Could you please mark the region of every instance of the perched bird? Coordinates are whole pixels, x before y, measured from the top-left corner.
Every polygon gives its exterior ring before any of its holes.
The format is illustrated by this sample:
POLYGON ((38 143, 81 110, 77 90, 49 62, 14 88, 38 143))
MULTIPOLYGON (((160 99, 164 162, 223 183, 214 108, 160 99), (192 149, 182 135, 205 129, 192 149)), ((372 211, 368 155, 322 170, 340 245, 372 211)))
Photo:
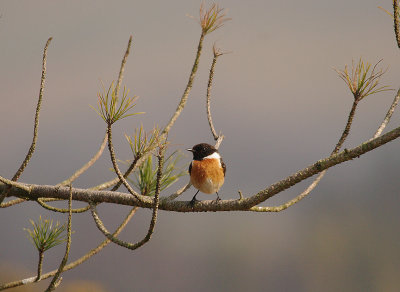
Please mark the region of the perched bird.
POLYGON ((206 143, 196 144, 193 148, 187 150, 193 153, 193 160, 189 167, 190 181, 194 187, 198 189, 191 201, 192 206, 196 201, 196 197, 199 191, 208 194, 217 193, 217 201, 220 200, 218 193, 218 191, 221 187, 223 185, 226 171, 226 166, 223 161, 217 149, 211 145, 206 143))

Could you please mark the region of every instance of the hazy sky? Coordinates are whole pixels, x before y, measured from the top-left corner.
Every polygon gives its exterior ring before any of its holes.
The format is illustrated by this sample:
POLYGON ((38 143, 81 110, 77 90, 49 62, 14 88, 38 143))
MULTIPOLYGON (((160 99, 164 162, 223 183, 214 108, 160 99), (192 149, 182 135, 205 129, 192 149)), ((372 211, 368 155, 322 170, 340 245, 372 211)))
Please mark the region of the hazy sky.
MULTIPOLYGON (((212 113, 216 128, 226 136, 220 149, 228 168, 226 182, 220 193, 222 198, 236 198, 238 188, 247 196, 329 154, 339 138, 352 102, 352 96, 333 70, 360 58, 373 63, 383 59, 381 67, 389 67, 382 82, 397 90, 400 65, 391 18, 376 6, 391 8, 391 1, 354 0, 348 1, 273 1, 218 1, 232 20, 206 38, 198 74, 186 107, 170 134, 171 149, 185 149, 199 142, 212 142, 205 111, 205 94, 214 41, 221 49, 232 52, 218 59, 212 95, 212 113)), ((97 281, 108 291, 128 291, 135 286, 140 291, 260 291, 268 288, 277 291, 388 291, 399 286, 398 268, 400 264, 399 239, 399 177, 400 159, 397 153, 400 139, 354 161, 332 169, 309 198, 282 213, 274 214, 227 213, 221 214, 172 214, 162 211, 154 237, 148 245, 133 253, 116 247, 109 248, 86 264, 64 275, 65 282, 83 279, 97 281)), ((20 181, 41 184, 56 184, 67 177, 91 157, 100 143, 105 130, 104 123, 89 105, 95 105, 102 81, 107 85, 115 80, 130 34, 133 38, 132 50, 126 66, 124 84, 139 98, 136 109, 147 114, 129 118, 116 125, 114 134, 119 159, 130 159, 130 150, 123 137, 142 123, 149 130, 156 124, 164 126, 175 109, 186 84, 200 34, 200 28, 197 22, 199 1, 23 1, 1 0, 0 5, 0 176, 11 177, 29 148, 32 137, 32 125, 39 88, 43 46, 49 36, 54 38, 48 50, 46 87, 40 123, 38 149, 20 181)), ((30 223, 27 219, 54 215, 37 207, 33 202, 0 211, 0 227, 3 233, 0 249, 0 265, 12 263, 30 270, 25 277, 35 272, 36 255, 23 230, 30 223)), ((369 97, 360 104, 351 134, 344 147, 352 147, 371 137, 381 122, 394 96, 394 92, 386 92, 369 97)), ((89 214, 74 216, 71 258, 76 259, 103 239, 89 214)), ((77 187, 92 186, 111 177, 109 158, 107 152, 97 165, 76 183, 77 187)), ((126 240, 135 241, 146 232, 150 212, 144 211, 121 236, 126 240)), ((108 228, 114 227, 127 212, 126 208, 103 206, 100 210, 108 228)), ((272 205, 286 201, 303 190, 308 184, 303 183, 266 203, 272 205)), ((44 270, 57 267, 62 247, 46 258, 44 270)), ((396 111, 388 129, 398 126, 400 116, 396 111)), ((171 188, 171 192, 189 179, 185 177, 171 188)), ((183 198, 189 200, 195 191, 191 189, 183 198)), ((200 194, 200 199, 210 198, 200 194)))

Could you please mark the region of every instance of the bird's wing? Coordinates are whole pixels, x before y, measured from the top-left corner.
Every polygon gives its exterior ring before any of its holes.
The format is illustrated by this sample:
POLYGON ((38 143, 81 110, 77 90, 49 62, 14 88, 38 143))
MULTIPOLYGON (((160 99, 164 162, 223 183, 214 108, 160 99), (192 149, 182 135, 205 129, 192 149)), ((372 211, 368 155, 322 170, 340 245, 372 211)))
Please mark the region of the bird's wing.
POLYGON ((226 170, 226 166, 222 159, 223 158, 220 158, 220 162, 223 169, 224 175, 225 177, 226 170))

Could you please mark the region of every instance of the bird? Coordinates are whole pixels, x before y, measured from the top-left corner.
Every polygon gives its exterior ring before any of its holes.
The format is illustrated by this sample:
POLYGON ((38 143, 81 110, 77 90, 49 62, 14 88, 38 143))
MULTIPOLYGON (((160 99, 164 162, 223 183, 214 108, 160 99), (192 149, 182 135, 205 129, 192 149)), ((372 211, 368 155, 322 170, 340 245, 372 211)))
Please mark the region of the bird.
POLYGON ((190 182, 197 190, 189 204, 193 205, 198 201, 196 197, 199 191, 206 194, 211 194, 216 193, 217 195, 216 201, 220 200, 218 193, 224 182, 226 171, 226 166, 222 159, 222 158, 217 149, 212 145, 205 143, 200 143, 187 150, 193 153, 193 159, 189 166, 190 182))

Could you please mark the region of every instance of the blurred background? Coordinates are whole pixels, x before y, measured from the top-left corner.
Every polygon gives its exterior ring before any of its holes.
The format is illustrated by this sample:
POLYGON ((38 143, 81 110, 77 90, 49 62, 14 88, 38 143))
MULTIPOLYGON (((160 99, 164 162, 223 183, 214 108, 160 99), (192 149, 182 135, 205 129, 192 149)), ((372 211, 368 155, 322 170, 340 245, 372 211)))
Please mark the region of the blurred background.
MULTIPOLYGON (((186 107, 170 134, 171 150, 188 148, 199 142, 212 142, 205 111, 205 97, 213 43, 230 53, 219 58, 216 68, 211 105, 215 128, 226 136, 220 148, 227 166, 226 182, 219 194, 223 199, 238 198, 238 189, 248 196, 329 154, 338 140, 346 121, 353 97, 332 68, 344 69, 344 65, 360 58, 389 68, 382 82, 397 90, 399 84, 400 62, 391 17, 376 6, 391 10, 392 1, 362 0, 316 1, 226 1, 217 2, 232 20, 206 38, 197 77, 186 107)), ((155 233, 148 244, 134 252, 112 245, 74 270, 63 273, 62 291, 398 291, 400 280, 399 146, 399 139, 355 160, 333 168, 309 197, 283 212, 274 214, 241 212, 184 214, 161 211, 155 233)), ((0 175, 10 178, 18 168, 31 143, 34 114, 39 90, 43 47, 50 36, 54 38, 48 50, 46 89, 41 113, 37 149, 20 182, 40 184, 56 184, 68 177, 97 151, 105 131, 105 124, 89 105, 96 105, 102 81, 107 85, 116 79, 129 36, 133 35, 132 49, 125 70, 124 84, 139 98, 135 110, 147 113, 128 118, 116 124, 114 134, 117 154, 120 160, 130 159, 131 153, 123 134, 132 135, 141 122, 148 131, 155 125, 164 126, 175 109, 185 87, 194 58, 200 33, 197 20, 200 1, 26 1, 1 0, 0 5, 0 175)), ((0 210, 0 283, 35 275, 38 254, 22 229, 30 226, 29 220, 42 217, 65 221, 66 216, 50 213, 32 202, 0 210)), ((393 99, 395 90, 367 97, 360 103, 351 133, 344 147, 353 147, 373 136, 393 99)), ((72 220, 73 235, 70 260, 75 260, 104 240, 89 214, 78 214, 72 220)), ((106 151, 95 166, 74 183, 74 187, 89 187, 114 177, 106 151)), ((141 239, 147 231, 151 211, 141 209, 120 237, 131 242, 141 239)), ((98 209, 107 227, 112 231, 121 221, 130 208, 103 204, 98 209)), ((265 202, 269 206, 282 204, 308 187, 308 180, 265 202)), ((64 252, 64 246, 60 246, 45 254, 44 273, 58 267, 64 252)), ((185 176, 161 195, 168 195, 189 181, 185 176)), ((49 281, 39 284, 15 291, 42 291, 49 281)), ((386 130, 399 126, 400 115, 397 110, 386 130)), ((196 190, 191 189, 181 199, 190 200, 196 190)), ((185 166, 192 160, 188 154, 183 160, 185 166)), ((198 199, 210 199, 203 194, 198 199)))

